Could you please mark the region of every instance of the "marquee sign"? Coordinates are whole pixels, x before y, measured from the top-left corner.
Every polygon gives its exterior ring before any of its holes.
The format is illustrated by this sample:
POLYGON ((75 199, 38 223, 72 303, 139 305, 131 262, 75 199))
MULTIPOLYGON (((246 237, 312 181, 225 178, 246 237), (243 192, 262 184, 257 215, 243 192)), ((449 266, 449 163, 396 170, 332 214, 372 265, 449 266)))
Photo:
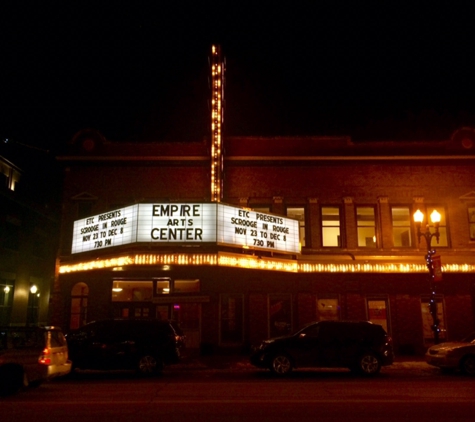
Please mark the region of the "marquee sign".
POLYGON ((235 207, 222 204, 218 204, 217 239, 217 243, 234 246, 238 245, 258 249, 265 249, 289 253, 300 253, 299 240, 299 228, 297 220, 235 207))
POLYGON ((220 203, 189 203, 166 203, 164 204, 137 204, 74 221, 72 253, 77 253, 140 242, 149 243, 171 244, 182 243, 187 244, 212 243, 243 248, 268 250, 287 253, 300 253, 298 220, 231 206, 220 203))
POLYGON ((74 221, 73 234, 72 253, 77 253, 114 246, 118 246, 131 243, 136 241, 136 225, 138 209, 138 205, 134 205, 128 207, 74 221))
POLYGON ((162 204, 137 204, 75 221, 73 231, 72 254, 139 242, 167 244, 183 244, 214 243, 243 248, 268 250, 286 253, 300 253, 298 220, 217 203, 164 203, 162 204))

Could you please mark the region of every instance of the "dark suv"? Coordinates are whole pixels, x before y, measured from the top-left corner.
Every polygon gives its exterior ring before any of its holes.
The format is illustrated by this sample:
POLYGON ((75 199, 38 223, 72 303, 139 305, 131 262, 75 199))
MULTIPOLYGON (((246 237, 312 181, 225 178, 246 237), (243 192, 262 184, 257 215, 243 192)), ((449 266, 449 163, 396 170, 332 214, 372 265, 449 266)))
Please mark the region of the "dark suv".
POLYGON ((100 370, 123 369, 132 369, 144 375, 160 373, 165 365, 176 363, 180 360, 180 349, 183 345, 183 337, 176 324, 169 321, 157 320, 140 320, 108 319, 89 323, 77 330, 71 332, 66 335, 69 349, 69 353, 74 369, 95 369, 100 370))
POLYGON ((381 326, 370 322, 320 321, 308 325, 293 335, 266 340, 251 354, 251 363, 255 366, 268 369, 279 375, 284 375, 290 372, 293 368, 306 367, 345 367, 366 375, 372 375, 377 374, 382 366, 391 365, 394 359, 392 344, 392 340, 381 326))

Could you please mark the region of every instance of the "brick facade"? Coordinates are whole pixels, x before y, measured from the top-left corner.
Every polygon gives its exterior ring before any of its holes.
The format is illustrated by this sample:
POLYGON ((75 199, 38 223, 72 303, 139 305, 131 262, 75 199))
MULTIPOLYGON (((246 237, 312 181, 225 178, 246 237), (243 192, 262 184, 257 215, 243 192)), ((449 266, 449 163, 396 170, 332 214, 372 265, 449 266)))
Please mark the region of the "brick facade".
MULTIPOLYGON (((278 258, 298 263, 307 262, 318 270, 287 272, 234 268, 187 267, 175 264, 166 270, 161 266, 143 268, 138 265, 122 268, 120 276, 132 279, 148 277, 195 278, 201 280, 199 340, 207 351, 229 347, 240 348, 258 343, 276 328, 295 330, 319 317, 317 300, 329 298, 338 302, 338 319, 365 320, 371 317, 368 300, 385 303, 388 328, 398 353, 423 353, 428 345, 424 340, 421 301, 430 294, 426 272, 406 272, 405 266, 424 265, 425 243, 419 244, 413 223, 410 229, 411 246, 399 247, 394 246, 391 206, 404 206, 412 212, 419 208, 444 207, 448 246, 437 247, 447 271, 436 292, 444 307, 447 339, 457 339, 474 329, 474 295, 475 275, 474 242, 470 241, 467 206, 475 203, 475 154, 450 141, 433 146, 431 158, 425 155, 427 147, 415 144, 356 145, 346 138, 230 138, 225 140, 223 202, 242 207, 268 207, 272 213, 285 216, 287 207, 302 207, 305 211, 306 244, 299 256, 257 251, 233 250, 237 257, 247 254, 256 258, 278 258), (338 206, 341 217, 340 248, 322 248, 321 206, 338 206), (240 341, 227 345, 222 342, 222 332, 230 316, 223 311, 234 313, 236 309, 223 307, 220 298, 227 293, 242 297, 243 317, 237 326, 240 331, 240 341), (356 211, 357 206, 371 206, 376 210, 376 247, 359 247, 356 211), (271 323, 272 313, 280 311, 288 319, 271 323), (383 270, 393 265, 399 269, 383 270)), ((209 145, 205 142, 185 144, 103 144, 100 151, 79 152, 59 158, 65 169, 61 255, 63 264, 79 262, 133 253, 182 254, 181 246, 153 245, 132 245, 76 255, 70 253, 73 221, 79 218, 78 211, 81 198, 90 198, 91 216, 136 203, 205 202, 210 199, 209 145)), ((116 274, 111 270, 93 270, 58 276, 62 298, 56 298, 55 310, 62 309, 64 323, 69 320, 71 287, 80 280, 90 283, 88 319, 111 315, 110 287, 116 274)), ((170 305, 185 300, 178 295, 170 298, 170 305)))

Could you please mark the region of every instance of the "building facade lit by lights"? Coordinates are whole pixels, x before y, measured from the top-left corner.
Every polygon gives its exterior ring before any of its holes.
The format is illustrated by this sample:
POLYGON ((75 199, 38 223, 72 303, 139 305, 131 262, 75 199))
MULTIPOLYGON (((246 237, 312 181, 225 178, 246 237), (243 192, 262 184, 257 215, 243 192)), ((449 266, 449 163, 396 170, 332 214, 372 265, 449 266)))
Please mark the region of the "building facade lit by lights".
POLYGON ((242 351, 268 337, 287 334, 312 321, 327 319, 369 320, 383 325, 393 338, 398 354, 423 353, 432 340, 428 273, 424 257, 425 245, 418 243, 412 215, 418 208, 428 215, 435 207, 441 215, 439 244, 433 245, 441 257, 443 278, 436 286, 442 339, 457 339, 474 329, 475 300, 475 149, 466 138, 475 139, 471 130, 460 130, 444 142, 355 143, 348 137, 234 137, 222 135, 223 67, 219 49, 211 50, 211 132, 208 139, 185 143, 114 143, 93 130, 80 131, 72 140, 70 150, 57 158, 64 169, 63 214, 59 265, 52 296, 52 322, 70 330, 92 320, 109 317, 134 318, 170 318, 178 320, 185 332, 189 350, 208 352, 224 349, 242 351), (226 229, 234 235, 231 241, 226 236, 226 229), (296 230, 297 240, 290 240, 296 230))

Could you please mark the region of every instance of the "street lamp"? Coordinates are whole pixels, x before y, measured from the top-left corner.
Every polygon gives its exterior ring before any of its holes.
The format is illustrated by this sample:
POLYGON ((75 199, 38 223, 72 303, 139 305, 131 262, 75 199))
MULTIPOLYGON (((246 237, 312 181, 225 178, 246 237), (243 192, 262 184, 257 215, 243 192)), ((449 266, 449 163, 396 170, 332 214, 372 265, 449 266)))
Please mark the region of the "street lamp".
POLYGON ((434 334, 434 344, 439 344, 440 321, 438 317, 436 295, 436 284, 434 278, 435 276, 433 262, 433 256, 437 250, 431 248, 431 240, 434 236, 439 244, 439 226, 442 215, 434 209, 430 216, 431 221, 434 226, 434 233, 431 232, 429 224, 427 223, 424 231, 421 230, 424 219, 424 214, 418 209, 414 214, 414 220, 416 225, 419 244, 421 237, 424 237, 427 247, 427 253, 425 257, 427 267, 429 271, 429 277, 431 293, 430 297, 429 306, 430 313, 433 321, 432 329, 434 334))

